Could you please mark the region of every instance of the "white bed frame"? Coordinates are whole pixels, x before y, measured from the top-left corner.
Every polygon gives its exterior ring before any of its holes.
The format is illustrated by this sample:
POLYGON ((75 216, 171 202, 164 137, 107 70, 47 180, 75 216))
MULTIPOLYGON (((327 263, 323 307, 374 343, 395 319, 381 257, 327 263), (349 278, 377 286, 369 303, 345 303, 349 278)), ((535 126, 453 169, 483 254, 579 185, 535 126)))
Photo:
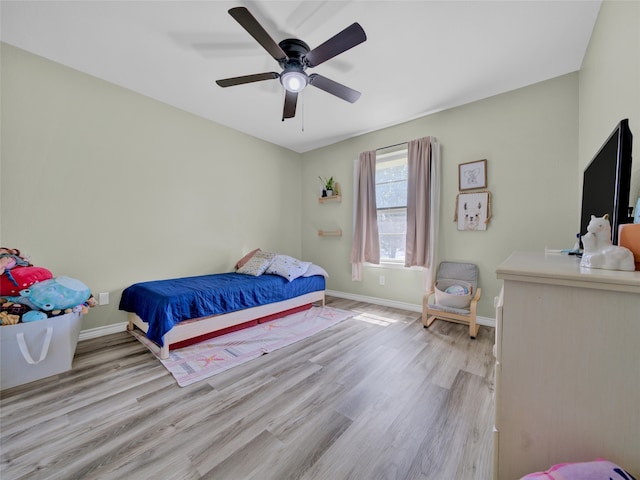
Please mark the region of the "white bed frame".
MULTIPOLYGON (((290 299, 237 311, 193 320, 187 320, 176 325, 163 336, 164 347, 160 347, 160 358, 164 359, 168 358, 170 345, 223 329, 275 314, 311 303, 318 302, 325 306, 325 290, 309 293, 290 299)), ((136 327, 146 333, 149 325, 134 313, 128 313, 128 322, 127 329, 131 331, 136 327)))

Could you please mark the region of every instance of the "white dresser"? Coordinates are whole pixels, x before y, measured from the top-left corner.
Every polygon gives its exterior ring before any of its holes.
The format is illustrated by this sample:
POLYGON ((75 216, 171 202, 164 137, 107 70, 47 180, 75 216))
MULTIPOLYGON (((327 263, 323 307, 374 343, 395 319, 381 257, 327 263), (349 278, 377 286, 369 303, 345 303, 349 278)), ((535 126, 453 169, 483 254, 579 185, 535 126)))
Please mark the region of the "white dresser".
POLYGON ((556 463, 593 460, 597 458, 605 458, 624 467, 635 477, 640 477, 640 272, 624 272, 581 268, 579 259, 573 256, 532 252, 516 252, 497 268, 497 277, 505 282, 497 305, 494 458, 494 480, 515 480, 528 473, 543 470, 556 463))

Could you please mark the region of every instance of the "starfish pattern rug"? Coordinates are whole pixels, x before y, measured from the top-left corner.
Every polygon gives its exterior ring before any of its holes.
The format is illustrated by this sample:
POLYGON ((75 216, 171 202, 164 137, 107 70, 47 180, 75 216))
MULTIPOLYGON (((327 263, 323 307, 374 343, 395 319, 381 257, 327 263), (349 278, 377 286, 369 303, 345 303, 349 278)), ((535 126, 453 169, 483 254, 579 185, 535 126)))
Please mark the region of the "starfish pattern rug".
POLYGON ((179 386, 183 387, 207 378, 236 366, 304 339, 354 316, 354 312, 328 307, 313 306, 310 309, 207 340, 187 347, 170 351, 169 358, 160 360, 158 346, 146 338, 142 332, 134 330, 131 333, 152 352, 175 378, 179 386))

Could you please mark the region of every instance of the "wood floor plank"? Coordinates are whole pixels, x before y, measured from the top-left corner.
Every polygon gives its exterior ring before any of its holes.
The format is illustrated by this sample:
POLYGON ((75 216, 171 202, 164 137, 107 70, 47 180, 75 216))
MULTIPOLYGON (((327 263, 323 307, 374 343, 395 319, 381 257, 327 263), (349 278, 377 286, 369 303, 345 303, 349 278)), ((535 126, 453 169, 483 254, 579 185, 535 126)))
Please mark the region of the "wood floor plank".
POLYGON ((424 330, 417 313, 328 296, 326 304, 355 312, 355 316, 307 339, 182 389, 156 358, 126 331, 79 342, 71 371, 0 392, 0 476, 3 480, 34 479, 111 479, 134 478, 246 480, 253 479, 343 480, 347 479, 462 480, 486 480, 491 479, 494 361, 492 354, 493 330, 482 326, 476 340, 469 339, 467 327, 439 321, 424 330))
POLYGON ((425 475, 429 478, 481 478, 490 467, 490 457, 481 454, 475 457, 467 458, 468 464, 462 465, 467 451, 484 451, 473 447, 479 443, 485 449, 490 451, 491 433, 484 425, 478 430, 478 424, 491 422, 491 402, 490 387, 485 379, 463 371, 459 371, 455 381, 448 393, 446 401, 434 429, 434 435, 425 436, 420 449, 424 455, 417 456, 409 476, 420 474, 425 475), (451 462, 448 457, 454 453, 457 457, 459 462, 451 462))
POLYGON ((270 432, 264 430, 242 446, 243 447, 210 470, 206 472, 202 473, 202 478, 214 480, 223 479, 247 479, 260 478, 267 479, 271 478, 267 472, 266 476, 262 467, 264 459, 263 455, 267 450, 271 456, 279 456, 285 451, 285 446, 274 437, 270 432))
POLYGON ((351 420, 341 415, 331 408, 318 407, 313 415, 305 415, 303 410, 297 417, 297 422, 289 422, 285 431, 272 431, 276 437, 282 441, 285 446, 280 457, 272 456, 263 463, 263 470, 269 472, 269 477, 276 479, 296 479, 311 468, 317 461, 341 436, 352 424, 351 420), (307 431, 313 431, 314 435, 308 435, 307 431))
POLYGON ((427 453, 421 450, 420 448, 425 437, 437 434, 437 427, 439 418, 446 400, 446 391, 440 387, 431 383, 426 379, 421 383, 421 388, 415 391, 415 395, 420 398, 429 399, 429 403, 424 405, 424 408, 415 408, 415 405, 409 404, 402 405, 398 416, 385 432, 385 448, 380 451, 374 461, 370 463, 366 478, 375 479, 399 479, 412 478, 410 471, 415 459, 427 453))

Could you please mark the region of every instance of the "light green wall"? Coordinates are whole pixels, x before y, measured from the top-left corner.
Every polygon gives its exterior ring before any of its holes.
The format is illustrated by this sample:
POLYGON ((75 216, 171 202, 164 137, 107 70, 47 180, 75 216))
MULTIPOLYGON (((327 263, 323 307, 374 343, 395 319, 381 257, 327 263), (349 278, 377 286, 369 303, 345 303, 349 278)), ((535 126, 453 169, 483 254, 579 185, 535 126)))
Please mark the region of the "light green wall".
POLYGON ((422 292, 421 272, 377 267, 367 268, 362 283, 351 282, 349 262, 352 218, 352 162, 361 151, 373 149, 427 135, 434 135, 442 144, 443 177, 439 258, 472 261, 480 266, 483 298, 479 307, 480 316, 494 317, 493 299, 501 285, 495 278, 495 268, 512 250, 535 250, 572 248, 579 225, 582 171, 621 118, 628 118, 636 139, 631 201, 640 196, 640 164, 637 160, 640 140, 640 2, 604 0, 580 73, 572 74, 375 132, 303 155, 303 254, 326 267, 330 274, 329 289, 419 305, 422 292), (493 218, 486 232, 458 232, 452 220, 457 189, 457 163, 487 158, 489 187, 493 195, 493 218), (344 185, 345 197, 340 205, 319 205, 312 199, 317 193, 317 175, 334 175, 344 185), (339 225, 346 234, 341 238, 320 238, 315 235, 316 228, 331 228, 339 225), (379 275, 385 275, 385 286, 378 285, 379 275))
POLYGON ((442 186, 438 259, 469 261, 479 264, 483 294, 479 307, 479 315, 494 318, 493 298, 500 292, 494 269, 514 250, 538 250, 572 248, 579 225, 579 215, 575 200, 578 193, 574 179, 577 165, 578 74, 572 74, 425 117, 397 126, 378 131, 303 154, 302 228, 303 256, 326 267, 330 275, 328 289, 420 305, 423 292, 422 272, 398 268, 371 267, 365 269, 362 282, 352 282, 349 260, 351 241, 353 198, 353 161, 361 152, 428 135, 435 136, 442 145, 442 186), (453 221, 458 190, 458 164, 487 158, 488 188, 491 192, 493 216, 486 232, 459 231, 453 221), (333 176, 342 184, 344 195, 341 204, 319 204, 316 199, 319 185, 318 175, 333 176), (341 227, 345 233, 342 238, 316 236, 318 228, 331 229, 341 227), (379 286, 379 275, 385 275, 385 286, 379 286))
POLYGON ((137 281, 229 271, 242 254, 255 247, 301 256, 300 155, 176 109, 156 101, 2 43, 1 244, 30 254, 33 264, 51 269, 55 276, 70 276, 84 281, 94 293, 110 292, 110 304, 92 309, 84 319, 83 330, 127 320, 125 314, 116 310, 122 289, 137 281))
MULTIPOLYGON (((580 109, 579 122, 579 163, 581 172, 620 120, 628 118, 631 131, 634 135, 633 155, 634 159, 630 201, 635 207, 635 201, 640 195, 640 1, 615 1, 605 0, 602 5, 580 73, 579 92, 580 109)), ((582 175, 578 175, 578 181, 581 189, 582 175)))
MULTIPOLYGON (((439 259, 472 260, 480 265, 483 297, 478 314, 493 318, 493 298, 501 287, 495 277, 496 266, 512 251, 571 248, 578 225, 581 171, 619 119, 628 117, 638 145, 640 134, 640 2, 604 1, 582 71, 365 135, 301 155, 210 122, 142 96, 3 44, 1 53, 0 222, 1 244, 31 253, 33 263, 84 281, 94 293, 110 291, 111 304, 93 309, 84 319, 83 329, 123 322, 126 316, 116 308, 122 289, 136 281, 229 270, 240 254, 255 247, 291 254, 324 266, 330 273, 328 289, 419 305, 422 291, 422 273, 413 269, 367 268, 362 283, 352 282, 349 261, 351 239, 353 162, 360 152, 427 135, 436 136, 442 145, 443 176, 439 259), (494 215, 486 232, 458 232, 453 220, 459 163, 486 158, 494 215), (319 175, 336 177, 345 193, 341 203, 318 204, 319 175), (342 228, 344 236, 319 238, 316 230, 342 228), (386 277, 386 286, 378 285, 379 274, 386 277)), ((638 190, 640 163, 635 161, 634 189, 638 190)))

